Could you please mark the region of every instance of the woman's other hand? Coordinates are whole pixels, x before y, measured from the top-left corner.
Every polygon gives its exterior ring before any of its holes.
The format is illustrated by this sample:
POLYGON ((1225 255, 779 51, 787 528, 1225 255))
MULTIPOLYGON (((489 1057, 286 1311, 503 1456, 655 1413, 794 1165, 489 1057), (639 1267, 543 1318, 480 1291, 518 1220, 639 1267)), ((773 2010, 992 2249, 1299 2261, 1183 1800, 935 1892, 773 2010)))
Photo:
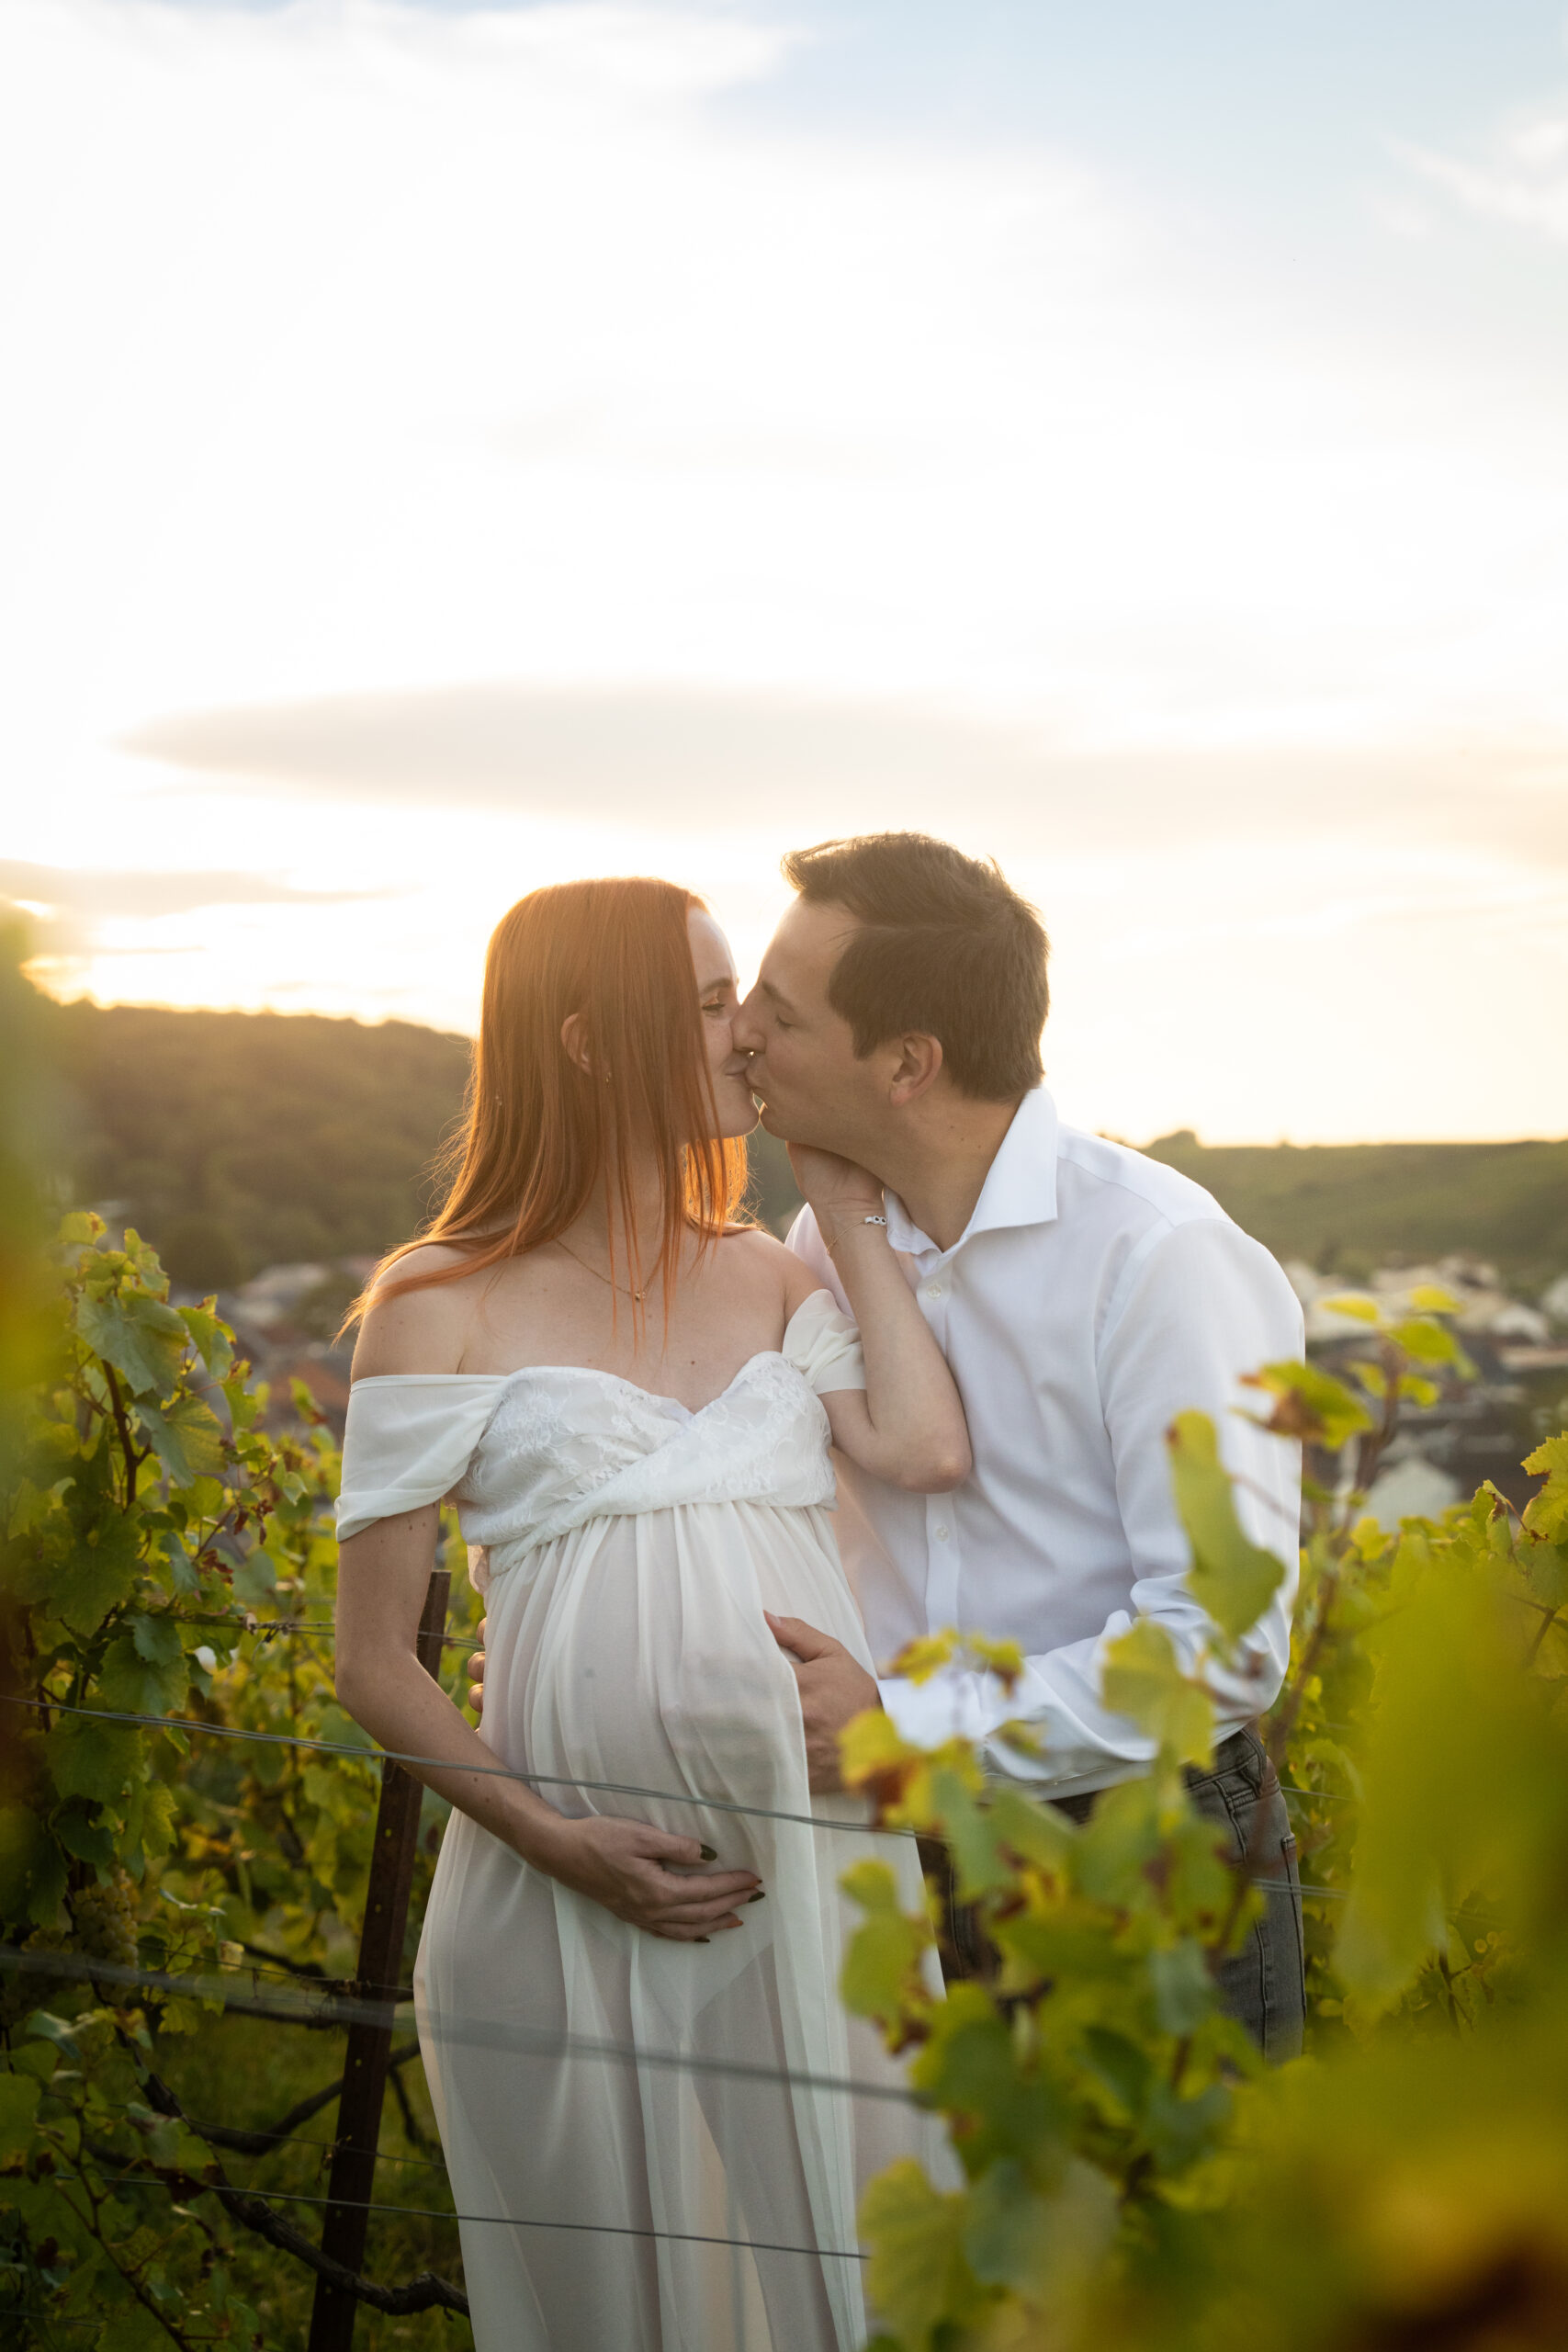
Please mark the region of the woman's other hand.
POLYGON ((471 1678, 468 1689, 468 1704, 482 1717, 484 1698, 483 1686, 486 1659, 484 1645, 487 1638, 488 1616, 480 1619, 477 1629, 479 1645, 471 1653, 468 1663, 468 1670, 471 1678))
POLYGON ((814 1212, 826 1246, 832 1248, 838 1225, 863 1222, 868 1216, 881 1216, 884 1212, 883 1186, 869 1171, 843 1157, 822 1148, 791 1142, 786 1147, 797 1186, 814 1212))
POLYGON ((757 1897, 761 1886, 755 1871, 705 1871, 698 1867, 716 1859, 713 1850, 695 1840, 622 1818, 592 1816, 576 1819, 560 1818, 537 1862, 553 1877, 625 1921, 667 1939, 702 1942, 717 1932, 739 1928, 739 1906, 757 1897))

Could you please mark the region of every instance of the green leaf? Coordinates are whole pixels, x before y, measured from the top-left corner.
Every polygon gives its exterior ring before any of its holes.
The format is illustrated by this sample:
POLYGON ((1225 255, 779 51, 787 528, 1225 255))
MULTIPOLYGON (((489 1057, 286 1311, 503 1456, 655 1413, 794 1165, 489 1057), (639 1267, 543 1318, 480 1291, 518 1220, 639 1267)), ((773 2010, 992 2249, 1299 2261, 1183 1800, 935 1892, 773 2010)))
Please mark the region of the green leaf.
POLYGON ((1216 2006, 1213 1985, 1201 1946, 1189 1939, 1169 1950, 1156 1950, 1149 1954, 1148 1966, 1159 2023, 1165 2031, 1178 2035, 1191 2033, 1216 2006))
POLYGON ((1541 1543, 1522 1547, 1519 1558, 1529 1589, 1535 1598, 1549 1609, 1560 1609, 1568 1604, 1568 1544, 1541 1543))
POLYGON ((1316 1301, 1318 1307, 1324 1311, 1349 1317, 1375 1326, 1381 1322, 1381 1311, 1374 1299, 1363 1294, 1344 1293, 1316 1301))
POLYGON ((30 2142, 42 2086, 31 2074, 0 2073, 0 2157, 21 2152, 30 2142))
POLYGON ((1097 2075, 1109 2086, 1128 2121, 1135 2120, 1143 2109, 1154 2075, 1153 2059, 1147 2051, 1126 2036, 1103 2027, 1090 2026, 1084 2034, 1085 2049, 1097 2075))
POLYGON ((78 1812, 63 1811, 54 1817, 51 1825, 53 1835, 67 1853, 103 1871, 109 1871, 115 1862, 117 1850, 115 1839, 107 1824, 89 1820, 78 1812))
POLYGON ((213 1311, 204 1306, 176 1309, 209 1372, 215 1379, 221 1381, 230 1372, 233 1359, 232 1334, 213 1311))
MULTIPOLYGON (((1275 1433, 1337 1451, 1349 1437, 1371 1426, 1371 1417, 1363 1401, 1342 1381, 1311 1362, 1289 1360, 1265 1366, 1256 1374, 1246 1376, 1245 1385, 1264 1389, 1278 1400, 1265 1426, 1275 1433)), ((1357 1363, 1353 1370, 1373 1394, 1382 1395, 1383 1374, 1377 1365, 1357 1363)))
POLYGON ((169 1621, 142 1619, 141 1625, 157 1629, 152 1634, 126 1633, 117 1637, 107 1650, 98 1677, 96 1697, 103 1706, 118 1711, 157 1715, 174 1713, 186 1697, 189 1676, 176 1627, 169 1621), (148 1657, 141 1645, 148 1639, 164 1654, 148 1657))
POLYGON ((880 1913, 862 1922, 850 1938, 841 1964, 840 1992, 844 2007, 853 2015, 891 2021, 901 2014, 908 1996, 918 1987, 917 1971, 920 1953, 927 1940, 914 1923, 899 1915, 880 1913))
POLYGON ((1214 2147, 1231 2112, 1232 2098, 1226 2086, 1213 2082, 1194 2097, 1185 2098, 1165 2082, 1155 2083, 1144 2119, 1145 2133, 1156 2169, 1168 2177, 1187 2170, 1214 2147))
POLYGON ((39 1816, 28 1806, 14 1803, 0 1808, 0 1914, 7 1920, 26 1919, 45 1927, 54 1920, 66 1888, 66 1862, 59 1846, 39 1816))
POLYGON ((1042 2346, 1086 2340, 1070 2320, 1079 2315, 1078 2302, 1115 2234, 1119 2216, 1116 2186, 1096 2168, 1075 2158, 1048 2195, 1035 2193, 1021 2167, 1004 2160, 971 2187, 964 2247, 971 2267, 982 2283, 1010 2289, 1035 2310, 1058 2314, 1066 2324, 1032 2333, 1027 2341, 1042 2346))
POLYGON ((94 1721, 85 1717, 64 1717, 51 1729, 43 1742, 53 1783, 62 1799, 78 1795, 101 1803, 112 1803, 145 1776, 145 1743, 142 1734, 133 1726, 94 1721))
POLYGON ((1421 1314, 1443 1313, 1456 1314, 1461 1311, 1462 1303, 1442 1288, 1428 1284, 1422 1284, 1415 1287, 1409 1294, 1409 1305, 1421 1314))
POLYGON ((990 1809, 991 1825, 997 1839, 1031 1864, 1055 1874, 1068 1869, 1077 1833, 1068 1818, 1051 1805, 1032 1800, 1016 1789, 1003 1787, 993 1799, 990 1809))
POLYGON ((277 1567, 265 1550, 258 1548, 249 1554, 232 1577, 231 1587, 234 1599, 244 1606, 262 1607, 271 1603, 276 1597, 277 1567))
POLYGON ((1213 1743, 1213 1706, 1204 1690, 1183 1676, 1168 1630, 1153 1620, 1140 1617, 1126 1634, 1106 1646, 1100 1690, 1104 1705, 1112 1713, 1128 1718, 1176 1762, 1208 1763, 1213 1743))
POLYGON ((860 2207, 860 2231, 873 2251, 867 2273, 868 2300, 907 2352, 931 2352, 938 2329, 962 2327, 979 2315, 988 2300, 964 2256, 966 2198, 938 2193, 917 2163, 908 2158, 897 2161, 869 2184, 860 2207))
POLYGON ((1251 1543, 1236 1519, 1230 1476, 1220 1462, 1213 1422, 1201 1412, 1179 1413, 1168 1435, 1173 1493, 1194 1555, 1185 1585, 1223 1634, 1232 1641, 1255 1624, 1283 1578, 1284 1566, 1273 1554, 1251 1543))
POLYGON ((1392 1327, 1388 1338, 1407 1355, 1416 1361, 1440 1363, 1457 1363, 1462 1361, 1462 1351, 1455 1336, 1446 1326, 1424 1317, 1413 1317, 1392 1327))
POLYGON ((1533 1534, 1553 1540, 1568 1539, 1568 1431, 1547 1440, 1526 1458, 1523 1466, 1531 1475, 1544 1478, 1545 1484, 1525 1507, 1524 1522, 1533 1534))
POLYGON ((186 1394, 164 1408, 141 1402, 136 1408, 139 1421, 173 1485, 186 1487, 197 1479, 216 1479, 224 1468, 224 1431, 216 1415, 201 1398, 186 1394))
POLYGON ((136 1292, 117 1296, 83 1296, 76 1309, 76 1331, 85 1344, 123 1375, 133 1396, 171 1396, 176 1389, 189 1336, 180 1316, 162 1301, 136 1292))
POLYGON ((980 1806, 957 1773, 941 1768, 932 1772, 931 1783, 933 1813, 940 1821, 952 1855, 960 1902, 971 1902, 1009 1883, 1010 1872, 999 1856, 994 1823, 988 1808, 980 1806))
POLYGON ((913 2085, 928 2101, 962 2120, 956 2142, 967 2173, 976 2177, 999 2158, 1023 2163, 1036 2181, 1055 2177, 1067 2149, 1070 2120, 1061 2094, 1049 2075, 1020 2064, 1011 2028, 985 1990, 970 1982, 951 1985, 946 1999, 934 2007, 930 2036, 911 2068, 913 2085))
POLYGON ((19 1566, 16 1583, 19 1599, 42 1606, 79 1637, 93 1634, 111 1612, 132 1596, 141 1570, 136 1523, 130 1516, 110 1511, 73 1536, 64 1553, 46 1552, 19 1566))

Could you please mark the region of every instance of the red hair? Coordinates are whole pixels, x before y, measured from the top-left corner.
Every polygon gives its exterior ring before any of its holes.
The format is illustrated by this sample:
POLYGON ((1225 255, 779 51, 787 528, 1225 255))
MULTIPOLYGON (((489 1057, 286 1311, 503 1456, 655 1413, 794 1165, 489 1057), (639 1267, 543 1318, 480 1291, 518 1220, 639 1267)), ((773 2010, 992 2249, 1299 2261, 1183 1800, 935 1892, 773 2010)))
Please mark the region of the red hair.
MULTIPOLYGON (((460 1263, 382 1283, 374 1294, 382 1298, 457 1279, 551 1241, 581 1215, 603 1174, 620 1206, 633 1292, 666 1275, 666 1302, 688 1233, 705 1249, 735 1221, 748 1176, 745 1141, 716 1138, 716 1115, 686 919, 705 903, 689 891, 660 879, 620 876, 538 888, 517 902, 496 927, 487 952, 482 1005, 463 1124, 445 1152, 447 1194, 426 1232, 390 1254, 385 1266, 434 1241, 461 1250, 460 1263), (633 1189, 634 1163, 651 1154, 662 1191, 659 1250, 648 1267, 640 1261, 633 1189), (562 1023, 580 1014, 588 1069, 581 1068, 561 1044, 562 1023)), ((606 1204, 611 1278, 616 1279, 615 1219, 606 1204)))

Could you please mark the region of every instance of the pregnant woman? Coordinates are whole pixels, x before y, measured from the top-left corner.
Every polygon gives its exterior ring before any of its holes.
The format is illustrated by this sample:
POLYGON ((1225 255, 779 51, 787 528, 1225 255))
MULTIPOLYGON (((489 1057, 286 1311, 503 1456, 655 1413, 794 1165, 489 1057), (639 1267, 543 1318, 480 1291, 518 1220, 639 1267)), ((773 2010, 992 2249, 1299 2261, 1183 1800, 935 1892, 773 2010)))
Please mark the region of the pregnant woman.
POLYGON ((936 1491, 968 1475, 968 1438, 957 1395, 888 1244, 874 1182, 828 1153, 795 1159, 859 1326, 770 1235, 735 1222, 754 1103, 731 1033, 738 986, 727 942, 699 900, 667 882, 624 878, 537 890, 511 910, 491 939, 470 1101, 449 1195, 426 1240, 393 1256, 370 1292, 355 1359, 339 1516, 338 1691, 357 1720, 388 1748, 443 1761, 420 1775, 452 1803, 414 1973, 421 2041, 452 2182, 479 2352, 853 2352, 869 2330, 853 2216, 866 2177, 901 2154, 941 2166, 942 2152, 874 2035, 839 2005, 845 1868, 873 1853, 894 1864, 906 1909, 922 1896, 913 1843, 871 1831, 857 1800, 809 1796, 797 1687, 767 1616, 807 1619, 872 1665, 832 1535, 830 1441, 885 1480, 936 1491), (455 1499, 490 1617, 482 1735, 420 1668, 414 1642, 444 1497, 455 1499))

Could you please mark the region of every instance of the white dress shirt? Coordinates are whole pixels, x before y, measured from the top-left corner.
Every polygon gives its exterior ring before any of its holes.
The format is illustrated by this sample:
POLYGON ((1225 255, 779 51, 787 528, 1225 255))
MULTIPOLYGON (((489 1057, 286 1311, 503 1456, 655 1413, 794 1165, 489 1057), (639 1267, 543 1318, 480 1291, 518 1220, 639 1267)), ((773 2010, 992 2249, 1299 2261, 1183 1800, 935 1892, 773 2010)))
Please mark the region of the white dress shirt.
MULTIPOLYGON (((1284 1677, 1298 1560, 1300 1449, 1249 1424, 1268 1402, 1239 1375, 1303 1351, 1302 1309, 1277 1262, 1187 1177, 1122 1145, 1063 1127, 1043 1088, 1025 1096, 992 1164, 967 1228, 953 1249, 939 1250, 889 1193, 887 1229, 964 1397, 974 1456, 972 1476, 957 1491, 926 1497, 896 1489, 840 1458, 840 1545, 876 1659, 889 1661, 909 1638, 954 1627, 1019 1641, 1027 1665, 1010 1697, 993 1675, 953 1669, 921 1686, 894 1676, 880 1683, 884 1703, 905 1736, 928 1746, 960 1731, 985 1744, 990 1767, 1069 1793, 1131 1777, 1152 1758, 1152 1743, 1100 1702, 1101 1653, 1140 1614, 1166 1625, 1190 1669, 1214 1630, 1182 1586, 1191 1555, 1171 1498, 1165 1433, 1178 1411, 1197 1408, 1213 1418, 1245 1530, 1285 1564, 1283 1585, 1224 1670, 1207 1665, 1221 1738, 1271 1703, 1284 1677), (1009 1718, 1029 1721, 1045 1751, 1032 1760, 990 1736, 1009 1718)), ((809 1208, 793 1226, 789 1245, 848 1306, 809 1208)))

